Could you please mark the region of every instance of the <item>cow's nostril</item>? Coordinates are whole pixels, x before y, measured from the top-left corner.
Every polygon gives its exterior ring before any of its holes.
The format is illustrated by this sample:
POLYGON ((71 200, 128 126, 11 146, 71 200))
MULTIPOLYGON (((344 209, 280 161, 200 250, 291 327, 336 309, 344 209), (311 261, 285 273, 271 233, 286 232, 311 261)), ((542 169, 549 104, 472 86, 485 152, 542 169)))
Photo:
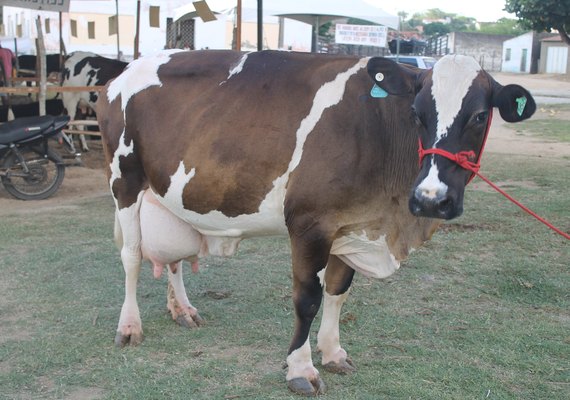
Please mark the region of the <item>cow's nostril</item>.
POLYGON ((447 196, 439 202, 439 209, 443 212, 449 211, 449 210, 453 208, 453 200, 448 196, 447 196))

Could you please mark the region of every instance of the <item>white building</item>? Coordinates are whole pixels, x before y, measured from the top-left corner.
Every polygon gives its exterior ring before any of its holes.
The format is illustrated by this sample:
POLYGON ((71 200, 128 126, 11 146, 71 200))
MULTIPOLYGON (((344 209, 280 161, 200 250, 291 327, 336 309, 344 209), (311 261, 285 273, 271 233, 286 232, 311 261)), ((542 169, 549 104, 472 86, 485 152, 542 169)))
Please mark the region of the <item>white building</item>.
MULTIPOLYGON (((62 39, 68 53, 79 50, 89 51, 113 58, 117 56, 117 46, 125 59, 129 60, 133 58, 136 27, 137 0, 94 0, 71 0, 69 13, 62 13, 62 39), (117 3, 119 18, 119 44, 116 34, 110 34, 110 18, 116 15, 117 3)), ((140 0, 139 52, 143 55, 153 53, 164 48, 167 44, 169 34, 168 30, 178 18, 188 20, 187 26, 192 28, 192 44, 178 43, 181 47, 220 49, 232 47, 235 1, 221 0, 209 0, 208 3, 217 16, 217 21, 205 23, 194 14, 189 18, 185 11, 189 0, 140 0), (157 17, 158 26, 151 26, 151 17, 157 17)), ((13 37, 19 42, 18 53, 35 53, 35 47, 27 45, 37 37, 36 18, 40 16, 43 26, 43 35, 47 53, 59 53, 59 13, 12 7, 2 6, 3 24, 3 31, 2 45, 13 49, 13 37)), ((312 26, 285 18, 281 32, 283 39, 283 48, 302 51, 310 51, 312 26)), ((257 46, 256 11, 244 6, 242 21, 242 46, 245 51, 257 46)), ((264 18, 264 48, 278 49, 280 27, 278 18, 267 14, 264 18)))
POLYGON ((538 69, 538 60, 540 56, 540 44, 537 33, 531 31, 503 42, 502 66, 501 71, 503 72, 522 73, 537 73, 538 69))

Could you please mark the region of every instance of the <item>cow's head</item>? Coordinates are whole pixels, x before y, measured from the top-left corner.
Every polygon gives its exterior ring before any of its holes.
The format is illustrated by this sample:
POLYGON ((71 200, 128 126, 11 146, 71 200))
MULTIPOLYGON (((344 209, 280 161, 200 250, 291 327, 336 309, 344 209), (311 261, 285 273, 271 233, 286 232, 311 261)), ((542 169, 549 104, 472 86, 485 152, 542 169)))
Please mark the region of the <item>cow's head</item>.
MULTIPOLYGON (((410 118, 415 118, 420 130, 419 144, 425 149, 440 149, 452 154, 473 152, 473 163, 480 158, 493 108, 498 108, 501 116, 506 122, 518 122, 530 117, 536 109, 535 101, 527 90, 518 85, 500 85, 470 57, 460 56, 446 56, 437 62, 433 70, 420 70, 404 66, 383 58, 371 58, 368 64, 368 72, 377 85, 391 96, 414 96, 410 118)), ((462 214, 464 191, 466 185, 472 176, 472 172, 461 167, 455 162, 441 155, 430 153, 420 161, 420 170, 410 194, 409 205, 410 211, 417 216, 447 219, 452 219, 462 214)))

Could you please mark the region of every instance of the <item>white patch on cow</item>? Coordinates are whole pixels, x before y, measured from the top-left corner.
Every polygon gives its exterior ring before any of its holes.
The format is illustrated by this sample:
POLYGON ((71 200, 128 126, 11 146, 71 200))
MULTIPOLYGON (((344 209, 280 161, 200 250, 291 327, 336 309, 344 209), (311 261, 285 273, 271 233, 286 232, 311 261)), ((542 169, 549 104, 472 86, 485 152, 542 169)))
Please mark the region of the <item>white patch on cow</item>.
POLYGON ((425 198, 432 199, 436 198, 442 194, 447 193, 448 186, 439 179, 439 171, 436 163, 432 157, 430 169, 428 174, 416 188, 416 193, 420 195, 425 198))
POLYGON ((134 143, 132 140, 129 146, 126 145, 125 136, 125 130, 124 128, 119 140, 119 145, 115 152, 114 152, 112 161, 110 165, 111 177, 109 183, 112 192, 113 183, 116 179, 120 179, 122 175, 120 168, 120 157, 123 156, 125 157, 133 153, 134 149, 134 143))
POLYGON ((346 236, 340 237, 333 242, 330 254, 336 255, 350 267, 368 277, 377 278, 384 278, 390 276, 399 268, 400 264, 391 252, 388 246, 384 235, 375 240, 370 240, 364 230, 359 234, 353 232, 346 236))
POLYGON ((438 117, 437 130, 436 132, 437 138, 434 145, 447 135, 447 131, 454 121, 460 110, 463 100, 474 80, 477 76, 481 69, 478 63, 471 57, 459 55, 450 55, 442 58, 434 65, 432 79, 433 83, 432 88, 432 96, 434 100, 438 117))
MULTIPOLYGON (((347 81, 361 69, 366 67, 368 58, 364 58, 346 71, 339 73, 334 80, 326 83, 317 91, 311 108, 308 114, 302 121, 296 133, 296 146, 293 152, 292 158, 285 173, 273 181, 273 187, 260 204, 258 212, 231 217, 225 216, 222 212, 214 210, 206 214, 201 214, 184 209, 182 199, 183 188, 188 183, 182 179, 173 178, 170 186, 164 197, 157 196, 163 204, 178 216, 191 224, 203 235, 213 237, 241 238, 254 236, 273 235, 283 235, 287 234, 283 213, 284 201, 288 179, 292 171, 297 167, 301 160, 305 141, 316 125, 326 109, 339 103, 343 97, 347 81)), ((174 177, 184 173, 180 169, 172 176, 174 177)), ((198 165, 195 173, 200 173, 198 165)))
POLYGON ((225 81, 224 81, 219 84, 220 86, 225 83, 233 76, 238 74, 242 71, 246 61, 250 53, 247 53, 240 59, 239 63, 229 70, 229 72, 228 76, 225 81))
MULTIPOLYGON (((192 168, 187 174, 183 161, 180 161, 179 166, 175 173, 171 177, 171 182, 168 190, 163 199, 164 199, 163 203, 166 203, 175 207, 175 209, 183 209, 182 197, 184 188, 195 175, 195 168, 192 168)), ((161 197, 155 194, 157 198, 161 197)))
POLYGON ((108 101, 112 102, 120 93, 121 97, 121 105, 123 112, 131 97, 137 93, 151 86, 161 86, 162 84, 158 75, 158 70, 160 66, 169 62, 172 55, 185 50, 178 49, 171 49, 159 52, 152 55, 143 57, 133 61, 126 67, 125 71, 111 82, 107 91, 108 101))
POLYGON ((361 69, 366 67, 369 58, 363 58, 351 68, 344 72, 338 74, 334 80, 326 83, 318 90, 313 100, 312 108, 309 113, 301 122, 296 134, 297 141, 295 149, 286 174, 288 176, 298 165, 301 159, 304 145, 307 138, 320 120, 325 110, 339 103, 342 99, 344 94, 347 81, 361 69))
POLYGON ((313 380, 319 376, 318 371, 314 368, 311 356, 311 349, 309 340, 307 337, 307 341, 299 348, 293 351, 287 358, 288 371, 286 377, 287 381, 297 378, 303 377, 309 380, 313 380))
POLYGON ((325 288, 325 279, 326 267, 317 273, 317 276, 319 279, 321 287, 325 288))
POLYGON ((341 309, 348 296, 348 291, 340 295, 331 295, 325 292, 324 296, 322 320, 317 337, 317 349, 322 352, 322 364, 325 365, 331 362, 338 364, 347 359, 347 354, 340 344, 340 339, 339 324, 341 309))

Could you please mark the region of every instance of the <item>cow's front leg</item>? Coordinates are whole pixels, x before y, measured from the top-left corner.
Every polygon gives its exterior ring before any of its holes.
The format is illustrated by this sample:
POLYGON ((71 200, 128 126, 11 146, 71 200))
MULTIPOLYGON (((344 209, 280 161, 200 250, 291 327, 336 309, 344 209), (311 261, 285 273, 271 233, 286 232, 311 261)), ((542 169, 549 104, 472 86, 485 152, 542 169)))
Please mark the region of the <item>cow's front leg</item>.
POLYGON ((117 332, 115 339, 115 344, 120 347, 127 345, 136 345, 142 342, 143 336, 142 325, 137 300, 137 286, 141 265, 142 257, 140 245, 141 241, 139 218, 139 211, 143 192, 140 192, 136 202, 130 206, 119 210, 116 215, 118 226, 116 225, 119 231, 115 234, 122 234, 121 241, 122 241, 121 258, 125 273, 125 297, 120 316, 117 332))
POLYGON ((357 369, 340 344, 339 320, 342 306, 347 298, 354 274, 354 270, 348 266, 336 256, 330 256, 324 275, 324 297, 323 314, 320 328, 318 334, 317 348, 322 354, 322 365, 327 371, 340 374, 345 374, 353 372, 357 369))
POLYGON ((317 233, 308 233, 300 236, 293 235, 291 239, 293 270, 293 297, 296 318, 294 334, 287 358, 288 370, 286 378, 290 390, 298 394, 309 396, 314 396, 325 392, 325 386, 312 361, 309 334, 311 325, 319 309, 322 299, 322 287, 317 273, 325 267, 331 245, 324 238, 317 233))
POLYGON ((180 325, 184 327, 192 328, 198 327, 204 324, 204 320, 200 316, 196 308, 192 306, 188 299, 183 280, 182 260, 180 262, 171 264, 168 269, 167 307, 170 312, 173 319, 180 325))

